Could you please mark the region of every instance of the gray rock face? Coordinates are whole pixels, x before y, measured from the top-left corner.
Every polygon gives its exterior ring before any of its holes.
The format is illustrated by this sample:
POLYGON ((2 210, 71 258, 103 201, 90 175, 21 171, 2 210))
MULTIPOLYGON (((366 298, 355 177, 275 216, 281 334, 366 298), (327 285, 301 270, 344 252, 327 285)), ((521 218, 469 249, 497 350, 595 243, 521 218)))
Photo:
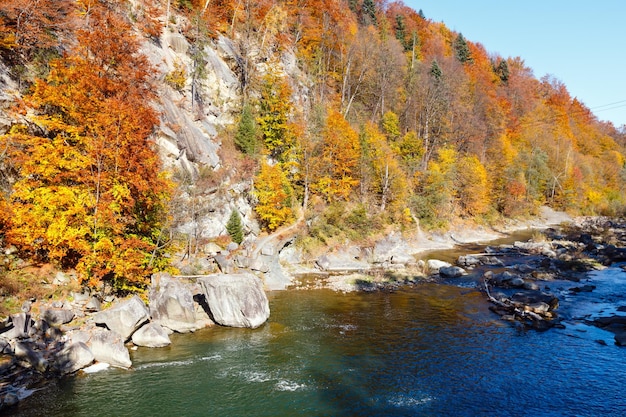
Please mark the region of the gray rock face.
POLYGON ((270 313, 268 300, 263 290, 263 284, 259 278, 251 274, 244 273, 227 275, 221 274, 199 278, 198 282, 202 286, 206 300, 214 320, 219 324, 224 326, 256 328, 262 325, 269 317, 270 313))
POLYGON ((56 308, 49 309, 43 310, 41 315, 44 320, 48 323, 53 326, 57 326, 68 323, 72 321, 75 315, 73 311, 68 309, 56 308))
POLYGON ((94 317, 95 323, 106 325, 108 329, 115 332, 121 336, 124 341, 128 340, 134 331, 140 327, 145 322, 149 319, 149 311, 145 304, 139 297, 135 295, 131 298, 118 304, 111 308, 97 313, 94 317))
POLYGON ((102 329, 95 329, 90 339, 89 346, 95 360, 99 362, 107 363, 112 366, 124 368, 129 368, 132 364, 128 350, 124 344, 125 341, 118 333, 102 329))
POLYGON ((135 345, 154 348, 168 346, 171 342, 168 335, 164 328, 158 324, 154 323, 148 323, 136 331, 132 336, 132 341, 135 345))
POLYGON ((184 333, 197 330, 195 309, 193 295, 189 287, 183 283, 171 277, 171 275, 162 273, 153 275, 152 282, 149 292, 150 313, 153 321, 175 332, 184 333))
POLYGON ((56 361, 56 366, 61 373, 67 374, 75 372, 91 364, 94 360, 94 355, 86 344, 82 342, 78 342, 70 345, 63 349, 58 355, 56 361))

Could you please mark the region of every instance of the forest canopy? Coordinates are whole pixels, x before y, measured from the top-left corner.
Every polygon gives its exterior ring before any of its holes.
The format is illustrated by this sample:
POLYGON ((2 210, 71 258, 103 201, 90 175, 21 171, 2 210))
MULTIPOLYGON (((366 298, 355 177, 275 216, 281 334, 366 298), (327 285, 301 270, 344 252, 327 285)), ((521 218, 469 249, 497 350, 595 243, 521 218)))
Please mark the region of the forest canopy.
POLYGON ((542 205, 579 214, 622 215, 625 209, 625 131, 595 117, 560 81, 548 76, 537 79, 521 57, 502 57, 397 1, 373 0, 211 0, 4 0, 0 6, 0 56, 22 88, 11 129, 1 136, 3 193, 1 225, 4 242, 17 246, 24 254, 77 270, 91 286, 110 279, 120 288, 141 287, 160 261, 160 243, 168 222, 167 203, 172 185, 164 178, 153 140, 159 117, 152 103, 157 101, 155 82, 182 92, 190 85, 192 106, 198 98, 207 63, 204 51, 227 37, 237 57, 232 64, 239 81, 241 101, 233 129, 224 133, 255 168, 253 201, 262 228, 271 232, 304 216, 311 220, 310 234, 323 242, 336 233, 358 238, 384 225, 442 227, 458 218, 480 221, 531 215, 542 205), (160 79, 141 51, 142 41, 157 44, 165 31, 179 31, 190 44, 190 67, 179 66, 160 79), (285 64, 293 57, 297 71, 285 64))

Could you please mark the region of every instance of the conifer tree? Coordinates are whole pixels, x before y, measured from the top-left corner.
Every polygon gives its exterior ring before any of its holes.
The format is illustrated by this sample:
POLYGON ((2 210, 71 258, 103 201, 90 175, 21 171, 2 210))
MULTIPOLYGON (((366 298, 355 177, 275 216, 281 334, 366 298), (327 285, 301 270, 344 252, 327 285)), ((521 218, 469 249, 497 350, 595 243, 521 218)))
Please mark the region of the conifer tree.
POLYGON ((364 0, 362 6, 362 17, 364 25, 371 25, 369 24, 377 25, 376 6, 374 0, 364 0))
POLYGON ((257 153, 257 128, 254 116, 250 105, 246 104, 243 108, 235 137, 235 143, 240 150, 244 153, 252 156, 257 153))
POLYGON ((436 81, 440 80, 443 74, 441 69, 438 64, 436 60, 433 60, 431 64, 430 74, 436 81))
POLYGON ((459 33, 455 40, 453 45, 456 57, 461 63, 472 62, 471 52, 466 41, 461 33, 459 33))
POLYGON ((241 218, 237 210, 233 210, 228 221, 226 225, 226 229, 232 240, 237 244, 241 244, 244 238, 243 227, 242 223, 241 218))

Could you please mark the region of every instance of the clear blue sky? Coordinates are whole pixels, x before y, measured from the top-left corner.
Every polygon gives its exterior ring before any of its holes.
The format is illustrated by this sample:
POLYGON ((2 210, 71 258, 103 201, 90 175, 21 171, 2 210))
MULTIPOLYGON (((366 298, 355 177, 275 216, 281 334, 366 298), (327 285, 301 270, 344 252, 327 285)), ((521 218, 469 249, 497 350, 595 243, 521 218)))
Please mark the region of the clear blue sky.
POLYGON ((489 53, 496 53, 504 57, 521 57, 532 70, 537 79, 549 74, 565 84, 572 97, 576 97, 595 113, 599 119, 611 121, 618 127, 626 124, 626 0, 597 0, 593 2, 578 0, 476 0, 472 1, 452 0, 403 0, 406 5, 416 10, 422 10, 426 18, 439 22, 444 22, 451 30, 462 33, 467 40, 482 43, 489 53))

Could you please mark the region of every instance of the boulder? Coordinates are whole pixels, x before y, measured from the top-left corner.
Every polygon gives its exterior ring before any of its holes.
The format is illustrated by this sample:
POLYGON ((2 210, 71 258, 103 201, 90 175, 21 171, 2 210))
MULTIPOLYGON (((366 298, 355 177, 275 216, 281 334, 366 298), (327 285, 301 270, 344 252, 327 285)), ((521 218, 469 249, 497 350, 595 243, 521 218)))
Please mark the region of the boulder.
POLYGON ((249 273, 227 275, 219 274, 199 278, 198 282, 202 288, 213 319, 217 323, 224 326, 256 328, 262 325, 269 317, 270 313, 268 300, 263 290, 263 284, 259 278, 249 273))
POLYGON ((233 273, 235 269, 235 265, 232 259, 228 257, 222 253, 221 253, 214 256, 214 259, 217 264, 219 268, 223 273, 228 274, 233 273))
POLYGON ((10 316, 11 325, 6 327, 0 331, 0 336, 8 340, 13 339, 24 338, 28 337, 31 328, 34 323, 31 317, 30 313, 21 312, 10 316))
POLYGON ((449 278, 457 278, 467 274, 467 273, 464 269, 457 266, 446 266, 439 268, 439 273, 442 277, 449 278))
POLYGON ((626 346, 626 331, 619 331, 614 335, 615 344, 619 346, 626 346))
POLYGON ((52 326, 57 326, 71 322, 74 319, 75 315, 73 311, 68 309, 58 308, 52 308, 48 309, 42 310, 41 315, 42 319, 52 326))
POLYGON ((135 345, 154 348, 168 346, 171 342, 167 333, 163 327, 156 323, 148 323, 137 330, 132 336, 132 341, 135 345))
POLYGON ((524 287, 525 281, 520 277, 514 277, 509 281, 509 285, 512 287, 516 288, 520 288, 524 287))
POLYGON ((113 331, 109 331, 101 328, 96 328, 93 332, 88 345, 96 361, 107 363, 112 366, 124 368, 129 368, 132 364, 128 350, 124 344, 125 340, 120 335, 113 331))
POLYGON ((94 356, 88 346, 83 342, 77 342, 69 345, 62 350, 58 355, 56 361, 56 369, 63 374, 68 374, 73 373, 91 364, 94 360, 94 356))
POLYGON ((85 311, 90 312, 99 312, 101 309, 101 304, 100 300, 96 297, 91 297, 87 302, 84 307, 85 311))
POLYGON ((444 267, 448 267, 453 266, 449 263, 444 261, 433 259, 431 259, 426 262, 426 266, 428 270, 431 274, 435 274, 439 273, 439 270, 444 267))
POLYGON ((29 343, 22 342, 16 341, 13 347, 13 353, 16 358, 26 361, 27 363, 35 369, 40 372, 45 372, 48 368, 48 362, 40 351, 34 349, 29 343))
POLYGON ((153 275, 149 295, 150 314, 153 321, 175 332, 184 333, 197 330, 195 309, 192 291, 189 286, 165 273, 153 275))
POLYGON ((461 255, 457 260, 457 264, 463 267, 469 267, 469 268, 477 266, 481 264, 481 260, 479 257, 472 255, 461 255))
POLYGON ((149 312, 144 302, 136 295, 131 298, 121 302, 109 309, 97 313, 94 317, 95 324, 104 324, 110 330, 116 333, 122 337, 124 341, 128 340, 134 331, 140 327, 145 322, 149 319, 149 312))

